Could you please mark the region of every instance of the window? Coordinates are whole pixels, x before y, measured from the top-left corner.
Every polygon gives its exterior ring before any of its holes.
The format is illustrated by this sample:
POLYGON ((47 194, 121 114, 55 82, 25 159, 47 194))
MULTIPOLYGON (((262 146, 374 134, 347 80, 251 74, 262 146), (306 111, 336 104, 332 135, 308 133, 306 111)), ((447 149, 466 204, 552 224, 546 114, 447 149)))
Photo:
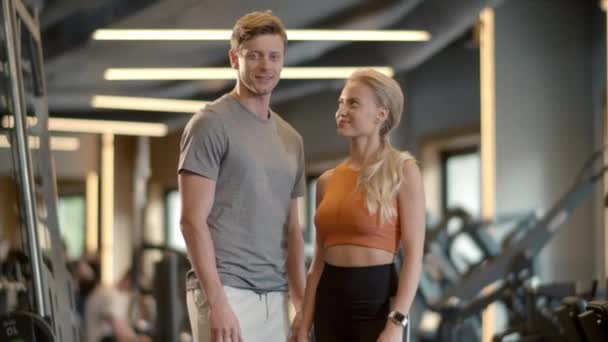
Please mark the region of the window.
POLYGON ((307 269, 311 261, 314 253, 316 234, 316 229, 314 225, 314 218, 316 210, 316 194, 317 178, 310 178, 307 183, 306 205, 307 213, 304 235, 305 252, 305 256, 307 269))
POLYGON ((174 189, 167 192, 165 200, 166 216, 166 241, 168 246, 186 252, 186 245, 182 235, 179 222, 181 209, 181 203, 178 190, 174 189))
MULTIPOLYGON (((451 209, 459 208, 464 210, 474 219, 480 218, 481 212, 481 184, 480 155, 477 147, 465 148, 466 149, 443 151, 442 156, 442 178, 443 188, 442 204, 444 213, 451 209)), ((457 228, 463 224, 456 223, 453 228, 451 221, 448 225, 448 235, 454 235, 448 254, 454 265, 461 274, 467 272, 469 267, 482 261, 484 255, 477 243, 468 233, 459 233, 457 228)))
POLYGON ((454 208, 462 208, 474 218, 479 218, 481 213, 481 181, 480 158, 478 148, 474 147, 455 151, 447 151, 442 153, 442 172, 443 194, 442 198, 444 213, 448 210, 454 208))
POLYGON ((58 199, 57 207, 60 231, 62 238, 66 245, 66 253, 69 260, 74 260, 80 258, 84 251, 86 235, 86 212, 85 199, 84 195, 70 195, 66 196, 60 196, 58 199))

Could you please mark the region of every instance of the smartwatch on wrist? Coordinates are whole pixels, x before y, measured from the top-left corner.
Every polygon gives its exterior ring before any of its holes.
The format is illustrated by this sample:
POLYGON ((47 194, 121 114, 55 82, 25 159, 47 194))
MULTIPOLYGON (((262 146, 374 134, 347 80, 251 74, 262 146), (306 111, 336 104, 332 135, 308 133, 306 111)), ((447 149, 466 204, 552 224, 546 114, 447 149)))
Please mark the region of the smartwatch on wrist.
POLYGON ((390 320, 394 323, 399 325, 403 327, 407 327, 409 320, 408 315, 404 315, 404 314, 396 310, 394 310, 389 313, 388 318, 390 320))

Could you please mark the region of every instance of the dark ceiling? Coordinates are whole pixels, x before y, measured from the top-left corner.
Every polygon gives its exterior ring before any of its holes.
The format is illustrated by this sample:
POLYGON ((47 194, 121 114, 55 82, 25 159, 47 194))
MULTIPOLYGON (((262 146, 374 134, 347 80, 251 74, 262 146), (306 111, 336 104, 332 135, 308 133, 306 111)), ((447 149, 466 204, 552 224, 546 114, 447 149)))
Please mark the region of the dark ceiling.
MULTIPOLYGON (((230 29, 238 17, 249 11, 270 9, 283 20, 287 28, 378 29, 412 29, 429 31, 433 37, 428 42, 291 42, 287 49, 286 66, 337 66, 388 65, 394 68, 398 77, 418 65, 468 31, 477 20, 480 10, 487 6, 495 6, 501 0, 372 0, 368 1, 346 0, 312 0, 302 1, 270 0, 243 1, 237 0, 101 0, 93 1, 71 0, 25 1, 39 8, 45 60, 49 107, 52 116, 59 116, 170 122, 177 114, 94 110, 88 105, 92 94, 182 99, 210 100, 233 87, 233 81, 108 81, 103 79, 104 70, 111 67, 195 67, 228 66, 227 53, 229 42, 93 41, 90 35, 99 28, 183 28, 230 29)), ((279 84, 273 96, 273 103, 288 103, 336 87, 336 81, 284 81, 279 84)))

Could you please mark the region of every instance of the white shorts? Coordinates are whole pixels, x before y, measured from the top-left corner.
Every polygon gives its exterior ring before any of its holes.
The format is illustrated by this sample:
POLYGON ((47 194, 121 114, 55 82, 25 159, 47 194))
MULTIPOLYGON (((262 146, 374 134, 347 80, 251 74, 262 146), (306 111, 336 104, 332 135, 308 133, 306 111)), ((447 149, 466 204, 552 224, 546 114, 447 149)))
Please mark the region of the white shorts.
MULTIPOLYGON (((289 335, 288 297, 286 292, 271 292, 264 294, 258 294, 253 291, 223 286, 229 303, 239 322, 244 342, 286 342, 289 335)), ((194 342, 211 342, 209 323, 209 309, 208 302, 203 290, 199 289, 192 289, 187 291, 187 306, 194 342)))

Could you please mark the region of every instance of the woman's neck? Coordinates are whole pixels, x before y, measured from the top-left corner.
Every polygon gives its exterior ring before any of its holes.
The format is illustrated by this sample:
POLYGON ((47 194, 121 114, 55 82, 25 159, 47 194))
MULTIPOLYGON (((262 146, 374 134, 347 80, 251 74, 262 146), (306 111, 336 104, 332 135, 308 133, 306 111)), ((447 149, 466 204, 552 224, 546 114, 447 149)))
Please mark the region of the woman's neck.
POLYGON ((383 144, 378 136, 372 137, 359 137, 351 139, 350 148, 350 156, 349 163, 354 166, 360 168, 368 164, 372 160, 373 160, 382 147, 382 143, 383 144))

